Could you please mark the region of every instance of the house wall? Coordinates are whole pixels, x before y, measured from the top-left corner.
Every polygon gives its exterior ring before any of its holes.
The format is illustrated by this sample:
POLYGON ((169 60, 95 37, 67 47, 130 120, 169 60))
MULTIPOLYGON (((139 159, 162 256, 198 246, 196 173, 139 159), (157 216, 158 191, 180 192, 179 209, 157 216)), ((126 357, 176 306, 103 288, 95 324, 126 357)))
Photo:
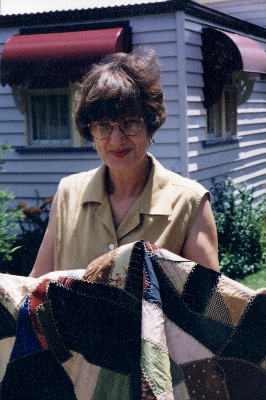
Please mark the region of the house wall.
MULTIPOLYGON (((188 137, 189 147, 188 151, 189 161, 189 172, 190 178, 198 181, 208 188, 210 187, 210 178, 217 178, 218 180, 226 176, 232 177, 235 183, 240 183, 247 182, 248 186, 253 186, 255 190, 254 196, 260 196, 266 193, 266 102, 266 82, 256 82, 251 96, 247 102, 238 107, 237 117, 238 135, 243 139, 237 143, 214 147, 203 148, 201 141, 206 139, 206 111, 203 106, 204 97, 203 92, 202 66, 201 64, 202 56, 200 48, 201 44, 202 21, 192 18, 187 17, 185 30, 186 44, 188 98, 188 137)), ((257 40, 266 50, 266 43, 257 38, 252 39, 257 40)), ((211 26, 222 30, 222 26, 211 26)))

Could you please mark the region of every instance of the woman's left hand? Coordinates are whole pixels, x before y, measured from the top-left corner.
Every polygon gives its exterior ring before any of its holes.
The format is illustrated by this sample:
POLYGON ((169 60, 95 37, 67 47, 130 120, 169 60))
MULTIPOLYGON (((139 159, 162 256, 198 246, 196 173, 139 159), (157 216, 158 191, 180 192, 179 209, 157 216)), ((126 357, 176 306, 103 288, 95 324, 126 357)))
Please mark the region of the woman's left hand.
POLYGON ((266 288, 260 288, 256 290, 256 293, 266 295, 266 288))

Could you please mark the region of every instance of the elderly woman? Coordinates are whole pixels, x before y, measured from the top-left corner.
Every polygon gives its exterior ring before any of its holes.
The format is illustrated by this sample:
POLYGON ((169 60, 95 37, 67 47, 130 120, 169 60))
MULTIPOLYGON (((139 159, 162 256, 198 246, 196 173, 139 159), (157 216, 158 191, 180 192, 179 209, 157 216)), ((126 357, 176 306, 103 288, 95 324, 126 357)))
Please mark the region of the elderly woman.
POLYGON ((37 277, 54 270, 64 270, 76 268, 84 268, 96 258, 119 246, 143 239, 214 270, 219 271, 216 228, 210 205, 208 192, 199 184, 167 170, 146 150, 154 143, 154 134, 166 119, 165 108, 160 80, 160 71, 157 59, 152 52, 143 56, 131 54, 118 53, 107 57, 99 64, 95 65, 80 85, 76 98, 75 110, 76 126, 82 136, 92 142, 102 161, 100 168, 70 176, 61 180, 51 210, 49 224, 35 264, 30 276, 37 277))

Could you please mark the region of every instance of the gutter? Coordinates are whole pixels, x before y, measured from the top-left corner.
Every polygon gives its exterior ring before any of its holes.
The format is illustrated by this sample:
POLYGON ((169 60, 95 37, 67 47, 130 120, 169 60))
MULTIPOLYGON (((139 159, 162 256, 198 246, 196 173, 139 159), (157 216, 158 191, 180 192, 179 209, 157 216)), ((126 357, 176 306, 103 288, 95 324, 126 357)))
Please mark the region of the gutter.
POLYGON ((127 18, 135 16, 151 15, 171 13, 182 11, 191 16, 208 21, 213 24, 219 24, 229 29, 238 30, 246 34, 266 38, 266 29, 248 22, 226 14, 190 0, 171 0, 153 3, 147 4, 139 4, 124 6, 106 7, 90 9, 63 11, 44 13, 12 15, 0 16, 0 28, 14 27, 46 25, 63 24, 76 24, 80 22, 90 22, 109 19, 127 18))

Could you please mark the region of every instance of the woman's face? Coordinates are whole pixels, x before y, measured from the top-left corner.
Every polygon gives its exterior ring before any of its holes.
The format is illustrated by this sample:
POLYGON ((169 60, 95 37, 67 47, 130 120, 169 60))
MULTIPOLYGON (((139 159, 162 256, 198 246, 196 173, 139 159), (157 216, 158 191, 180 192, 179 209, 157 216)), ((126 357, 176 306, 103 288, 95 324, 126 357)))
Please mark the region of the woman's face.
MULTIPOLYGON (((141 172, 144 167, 145 169, 147 164, 146 155, 149 138, 146 125, 144 122, 144 126, 141 132, 135 136, 128 136, 121 131, 118 125, 113 125, 113 131, 106 139, 94 139, 95 145, 98 153, 102 161, 109 167, 110 171, 116 171, 121 173, 125 172, 134 171, 137 173, 141 172)), ((111 123, 116 122, 112 120, 107 121, 111 123)))

